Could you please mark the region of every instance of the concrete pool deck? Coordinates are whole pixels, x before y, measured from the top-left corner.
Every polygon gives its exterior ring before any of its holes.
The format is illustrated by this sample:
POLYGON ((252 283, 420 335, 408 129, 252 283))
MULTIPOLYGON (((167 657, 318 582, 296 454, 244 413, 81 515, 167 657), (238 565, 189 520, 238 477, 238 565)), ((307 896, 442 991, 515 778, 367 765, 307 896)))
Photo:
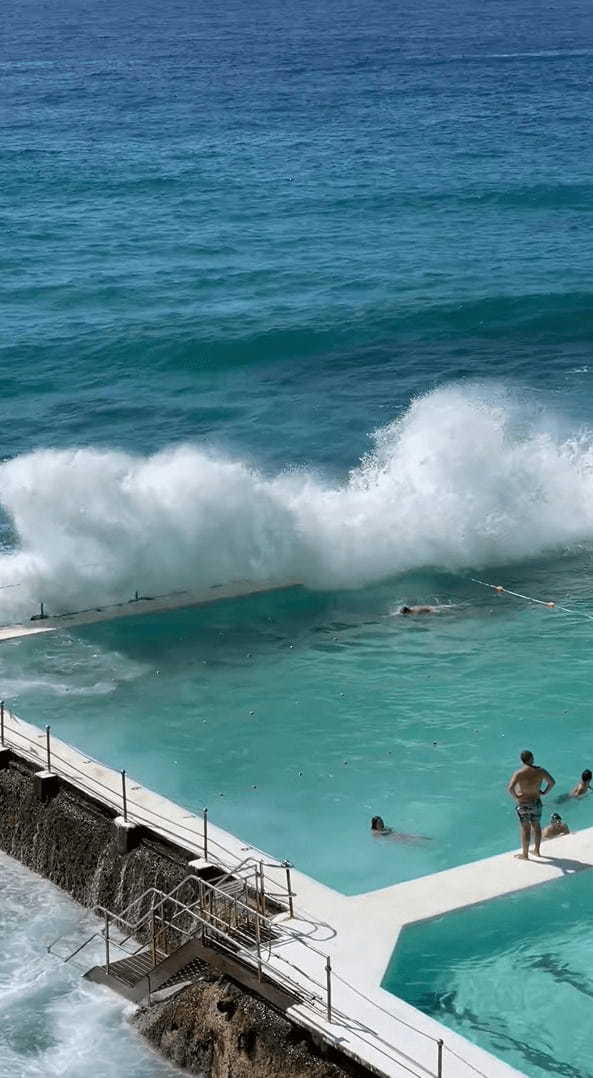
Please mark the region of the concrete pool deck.
MULTIPOLYGON (((380 987, 401 931, 409 925, 525 889, 593 867, 593 827, 543 844, 544 856, 538 861, 521 862, 510 852, 361 895, 345 896, 293 868, 294 916, 284 913, 276 919, 282 932, 267 956, 266 973, 277 969, 279 982, 288 974, 302 989, 303 998, 317 996, 317 1004, 297 1004, 288 1011, 293 1020, 368 1068, 390 1078, 425 1077, 438 1075, 438 1041, 443 1041, 441 1078, 510 1078, 521 1073, 380 987), (331 1024, 318 1004, 326 988, 326 957, 331 959, 333 1018, 331 1024)), ((204 855, 203 817, 149 790, 127 776, 128 817, 199 859, 204 855)), ((122 776, 51 735, 51 770, 119 815, 121 807, 122 776)), ((46 770, 46 732, 5 712, 5 745, 41 770, 46 770)), ((231 869, 248 857, 270 862, 269 855, 208 822, 208 859, 231 869)), ((277 862, 264 868, 270 891, 286 883, 285 870, 277 862)))

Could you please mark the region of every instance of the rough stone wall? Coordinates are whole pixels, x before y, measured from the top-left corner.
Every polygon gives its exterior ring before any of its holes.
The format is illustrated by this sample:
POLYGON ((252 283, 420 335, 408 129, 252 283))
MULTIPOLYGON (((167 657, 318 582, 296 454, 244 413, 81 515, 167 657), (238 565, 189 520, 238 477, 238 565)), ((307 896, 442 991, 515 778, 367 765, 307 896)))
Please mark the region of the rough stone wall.
POLYGON ((319 1053, 304 1032, 294 1027, 265 1003, 246 994, 226 978, 206 975, 197 983, 185 989, 173 1000, 140 1010, 132 1020, 141 1033, 172 1062, 200 1078, 334 1078, 368 1076, 368 1071, 351 1064, 337 1063, 319 1053))
POLYGON ((28 867, 49 879, 86 907, 101 905, 114 911, 120 911, 152 885, 168 892, 188 874, 187 860, 156 840, 143 839, 137 849, 127 856, 118 855, 112 815, 76 791, 63 786, 48 803, 40 803, 35 794, 32 771, 17 762, 0 771, 0 848, 28 867))

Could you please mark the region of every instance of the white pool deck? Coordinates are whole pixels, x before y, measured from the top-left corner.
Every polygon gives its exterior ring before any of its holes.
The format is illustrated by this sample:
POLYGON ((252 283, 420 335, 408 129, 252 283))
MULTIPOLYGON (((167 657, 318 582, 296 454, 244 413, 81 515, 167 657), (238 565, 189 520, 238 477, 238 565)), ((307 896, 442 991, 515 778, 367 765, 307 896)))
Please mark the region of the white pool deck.
MULTIPOLYGON (((355 1058, 388 1078, 424 1078, 437 1075, 437 1040, 444 1040, 442 1078, 510 1078, 521 1073, 380 987, 400 932, 408 925, 593 868, 593 827, 544 843, 541 860, 517 861, 514 851, 350 898, 293 869, 292 886, 295 896, 295 916, 281 915, 284 926, 292 932, 271 952, 270 963, 286 975, 288 962, 292 978, 310 992, 312 980, 325 988, 325 955, 331 956, 334 1018, 331 1024, 305 1006, 293 1007, 294 1017, 355 1058)), ((129 817, 198 856, 203 854, 203 819, 127 777, 129 817)), ((121 811, 121 775, 52 736, 52 770, 100 801, 121 811)), ((21 756, 46 768, 45 731, 5 712, 5 742, 21 756)), ((267 861, 275 859, 208 821, 208 858, 230 867, 250 855, 267 861)), ((286 884, 285 871, 266 867, 267 883, 286 884)))
POLYGON ((0 642, 53 632, 72 627, 87 625, 102 621, 110 621, 121 618, 155 614, 216 603, 221 601, 243 598, 262 593, 297 588, 300 584, 290 581, 281 583, 273 581, 254 582, 240 580, 224 584, 217 584, 198 591, 183 590, 147 597, 140 595, 121 602, 111 603, 70 613, 46 614, 42 617, 37 612, 28 622, 0 626, 0 642))

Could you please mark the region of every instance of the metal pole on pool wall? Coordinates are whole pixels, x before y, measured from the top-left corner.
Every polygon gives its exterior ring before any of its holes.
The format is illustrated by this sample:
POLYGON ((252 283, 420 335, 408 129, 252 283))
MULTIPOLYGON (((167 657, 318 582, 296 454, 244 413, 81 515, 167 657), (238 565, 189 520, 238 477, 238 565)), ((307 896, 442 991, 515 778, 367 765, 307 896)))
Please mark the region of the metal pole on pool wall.
POLYGON ((46 741, 47 763, 47 771, 51 773, 51 762, 50 739, 50 733, 51 729, 50 725, 46 725, 46 741))
POLYGON ((3 748, 5 743, 4 736, 4 721, 5 717, 4 712, 5 707, 4 700, 0 701, 0 743, 3 748))
POLYGON ((124 822, 127 822, 127 804, 126 781, 126 770, 121 770, 122 786, 123 815, 124 822))
POLYGON ((328 1022, 332 1023, 332 996, 331 973, 331 960, 328 955, 326 958, 326 974, 327 996, 327 1018, 328 1022))
POLYGON ((286 883, 288 895, 289 913, 291 919, 294 915, 293 894, 291 884, 291 863, 287 861, 283 863, 286 871, 286 883))
POLYGON ((443 1049, 444 1043, 442 1039, 437 1040, 437 1078, 442 1078, 443 1072, 443 1049))
POLYGON ((208 809, 204 807, 203 814, 203 843, 204 859, 207 860, 208 854, 208 809))

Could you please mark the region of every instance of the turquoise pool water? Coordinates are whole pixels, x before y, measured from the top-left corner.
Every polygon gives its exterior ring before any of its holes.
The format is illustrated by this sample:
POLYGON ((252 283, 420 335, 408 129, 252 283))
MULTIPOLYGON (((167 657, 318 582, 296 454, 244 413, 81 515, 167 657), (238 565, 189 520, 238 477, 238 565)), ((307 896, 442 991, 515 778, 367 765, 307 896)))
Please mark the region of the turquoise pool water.
POLYGON ((410 928, 403 933, 384 980, 384 986, 524 1072, 530 1078, 558 1075, 564 1078, 589 1078, 593 1072, 591 1057, 591 1030, 593 1023, 593 973, 591 969, 593 874, 587 871, 514 896, 509 896, 410 928))
MULTIPOLYGON (((490 595, 459 576, 441 574, 438 579, 414 576, 355 592, 289 591, 151 618, 135 618, 0 647, 0 685, 24 718, 53 727, 60 736, 198 811, 206 804, 216 822, 340 890, 353 894, 511 848, 519 841, 513 807, 504 789, 522 747, 529 746, 557 777, 557 793, 568 789, 581 769, 591 762, 590 718, 591 632, 587 621, 490 595), (429 836, 426 843, 409 847, 371 839, 369 821, 376 811, 400 831, 429 836), (413 621, 393 614, 410 595, 451 603, 435 617, 413 621)), ((577 593, 586 566, 581 562, 524 566, 520 576, 505 571, 504 581, 558 597, 569 594, 579 610, 591 608, 577 593)), ((593 825, 593 798, 561 809, 573 828, 593 825)))

